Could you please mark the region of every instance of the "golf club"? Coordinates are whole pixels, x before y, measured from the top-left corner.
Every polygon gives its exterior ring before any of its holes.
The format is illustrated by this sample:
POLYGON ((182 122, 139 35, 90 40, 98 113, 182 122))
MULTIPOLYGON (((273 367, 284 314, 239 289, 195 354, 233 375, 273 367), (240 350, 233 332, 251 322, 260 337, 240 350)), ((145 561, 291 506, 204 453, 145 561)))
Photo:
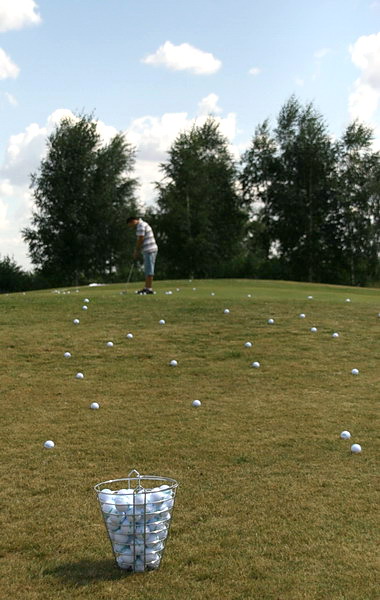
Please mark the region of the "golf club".
MULTIPOLYGON (((128 285, 131 279, 132 274, 135 262, 133 260, 131 266, 131 267, 129 272, 127 280, 126 285, 128 285)), ((123 294, 127 293, 127 290, 125 290, 122 292, 123 294)))

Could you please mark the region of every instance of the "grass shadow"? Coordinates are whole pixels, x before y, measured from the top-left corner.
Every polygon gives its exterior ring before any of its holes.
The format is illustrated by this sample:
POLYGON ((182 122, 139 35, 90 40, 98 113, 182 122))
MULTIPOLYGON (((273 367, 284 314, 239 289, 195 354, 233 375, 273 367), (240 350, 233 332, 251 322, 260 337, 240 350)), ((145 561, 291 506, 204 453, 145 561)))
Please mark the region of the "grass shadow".
POLYGON ((59 578, 64 583, 76 586, 84 586, 97 581, 111 581, 123 579, 134 574, 129 571, 123 570, 117 567, 115 561, 111 559, 106 560, 82 560, 75 562, 67 562, 54 567, 45 569, 43 574, 46 576, 51 576, 59 578))

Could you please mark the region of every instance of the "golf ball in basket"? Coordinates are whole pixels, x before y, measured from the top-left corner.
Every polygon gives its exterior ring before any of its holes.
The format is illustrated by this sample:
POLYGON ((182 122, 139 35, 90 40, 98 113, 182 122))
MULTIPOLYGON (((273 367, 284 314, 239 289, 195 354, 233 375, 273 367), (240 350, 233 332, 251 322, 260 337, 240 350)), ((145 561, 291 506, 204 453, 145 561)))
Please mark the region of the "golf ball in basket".
POLYGON ((268 324, 274 324, 274 320, 275 319, 271 318, 267 320, 268 324))
POLYGON ((171 360, 169 364, 171 364, 169 365, 175 367, 179 364, 178 363, 177 361, 173 359, 174 360, 171 360))
POLYGON ((128 333, 126 337, 129 339, 133 339, 133 334, 132 333, 128 333))
POLYGON ((251 348, 252 347, 252 343, 250 342, 245 342, 244 346, 247 348, 251 348))
POLYGON ((255 368, 259 368, 260 366, 260 362, 256 361, 254 361, 251 366, 255 368))
POLYGON ((73 322, 75 324, 79 324, 80 323, 79 319, 74 319, 73 322))
POLYGON ((160 319, 159 324, 164 325, 165 324, 165 320, 164 319, 160 319))
POLYGON ((78 379, 84 379, 84 377, 83 373, 79 372, 78 372, 75 377, 78 379))
POLYGON ((224 314, 229 314, 230 312, 230 310, 226 308, 225 310, 224 308, 224 314))
POLYGON ((114 345, 112 341, 108 341, 106 344, 107 347, 113 347, 113 345, 114 345))
POLYGON ((71 353, 69 352, 65 352, 64 355, 65 358, 69 358, 71 357, 71 353))
POLYGON ((333 338, 338 338, 339 337, 339 333, 338 332, 334 332, 332 335, 333 338))
POLYGON ((311 327, 310 331, 313 332, 317 332, 317 328, 315 327, 311 327))
POLYGON ((351 435, 349 431, 344 430, 344 431, 341 432, 340 437, 342 439, 350 439, 351 437, 351 435))
POLYGON ((82 310, 87 310, 88 309, 87 305, 83 305, 82 308, 82 310))
POLYGON ((48 440, 44 442, 44 447, 48 449, 54 448, 55 444, 54 441, 50 440, 48 440))
POLYGON ((192 402, 192 406, 197 407, 201 406, 201 401, 199 400, 195 400, 192 402))
POLYGON ((93 402, 92 404, 91 402, 90 408, 94 410, 99 409, 99 404, 97 402, 93 402))
POLYGON ((351 447, 351 452, 355 454, 359 453, 363 450, 362 449, 360 444, 353 444, 351 447))
POLYGON ((357 368, 353 368, 351 372, 353 375, 357 375, 359 374, 359 370, 357 368))

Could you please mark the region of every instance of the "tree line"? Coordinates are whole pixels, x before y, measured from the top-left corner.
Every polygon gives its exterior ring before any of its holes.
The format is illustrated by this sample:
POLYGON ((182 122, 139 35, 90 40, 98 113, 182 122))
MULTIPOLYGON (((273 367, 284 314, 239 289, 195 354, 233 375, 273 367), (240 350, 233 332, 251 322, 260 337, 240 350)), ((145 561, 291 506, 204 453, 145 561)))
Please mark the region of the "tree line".
MULTIPOLYGON (((102 144, 92 115, 79 115, 74 119, 65 118, 47 140, 47 155, 31 178, 35 206, 30 225, 22 231, 34 268, 33 279, 50 285, 76 285, 90 281, 123 281, 129 268, 135 240, 126 227, 127 216, 137 214, 147 220, 154 229, 159 247, 157 275, 162 278, 198 277, 203 278, 228 277, 266 278, 357 285, 375 284, 380 281, 380 154, 372 149, 373 130, 356 121, 349 124, 339 139, 332 139, 324 118, 312 103, 304 105, 293 95, 281 108, 273 128, 267 120, 258 125, 247 149, 238 160, 233 156, 216 120, 210 116, 205 122, 179 134, 168 151, 167 160, 160 165, 162 177, 156 184, 156 205, 139 212, 137 181, 134 177, 135 150, 120 132, 107 144, 102 144)), ((5 267, 12 272, 9 256, 0 261, 0 290, 5 292, 1 277, 5 267)))

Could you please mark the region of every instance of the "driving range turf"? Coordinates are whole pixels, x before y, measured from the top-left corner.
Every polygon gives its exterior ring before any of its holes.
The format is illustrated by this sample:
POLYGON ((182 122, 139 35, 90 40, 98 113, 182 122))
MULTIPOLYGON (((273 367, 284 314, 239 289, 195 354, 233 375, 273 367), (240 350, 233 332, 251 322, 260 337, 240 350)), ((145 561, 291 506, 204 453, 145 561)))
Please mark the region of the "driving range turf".
POLYGON ((95 600, 248 600, 368 600, 378 598, 378 491, 376 487, 378 444, 380 290, 296 283, 246 280, 157 281, 155 296, 135 296, 136 284, 114 285, 0 295, 1 345, 1 443, 2 469, 0 493, 2 516, 0 570, 2 597, 17 600, 69 600, 80 598, 95 600), (116 567, 93 487, 99 481, 124 477, 134 468, 142 474, 172 477, 180 482, 170 533, 160 569, 151 572, 131 574, 116 567), (362 453, 354 456, 349 450, 352 442, 362 445, 362 453), (351 441, 339 439, 342 430, 351 431, 351 441), (56 446, 49 451, 42 446, 50 438, 56 446), (90 410, 91 401, 100 403, 100 410, 90 410), (191 406, 194 399, 202 401, 199 409, 191 406), (87 312, 82 309, 85 297, 89 299, 87 312), (178 360, 178 367, 168 366, 171 359, 178 360), (78 371, 85 375, 81 381, 74 378, 78 371), (260 361, 260 368, 252 368, 251 362, 260 361))

